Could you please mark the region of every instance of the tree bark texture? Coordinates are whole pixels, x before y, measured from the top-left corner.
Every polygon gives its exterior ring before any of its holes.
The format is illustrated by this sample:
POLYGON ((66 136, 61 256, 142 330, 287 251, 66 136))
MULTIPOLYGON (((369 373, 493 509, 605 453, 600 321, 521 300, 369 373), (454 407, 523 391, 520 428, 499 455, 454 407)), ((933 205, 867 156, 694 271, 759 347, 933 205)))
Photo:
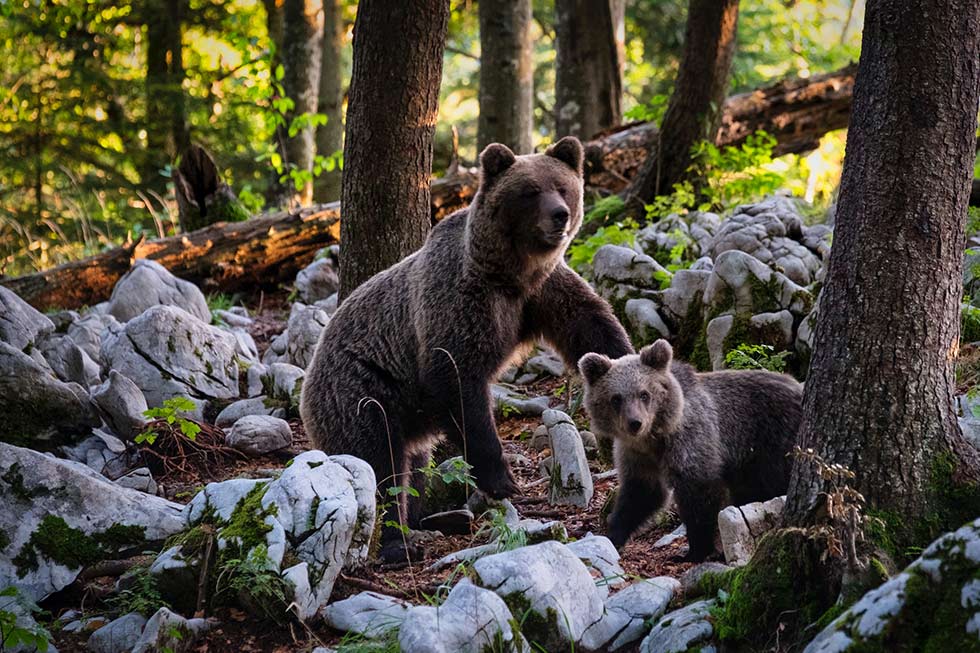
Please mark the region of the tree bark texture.
POLYGON ((392 3, 375 0, 360 1, 354 29, 353 62, 345 136, 342 202, 345 219, 342 225, 341 274, 341 300, 364 281, 420 248, 430 228, 430 180, 432 161, 432 141, 438 114, 438 100, 449 13, 449 0, 404 0, 392 3))
POLYGON ((555 0, 556 33, 556 80, 555 85, 556 101, 555 114, 557 138, 572 134, 585 139, 621 122, 622 71, 621 50, 617 42, 618 19, 621 14, 619 0, 555 0))
POLYGON ((519 154, 532 153, 533 103, 533 78, 532 43, 530 32, 532 13, 530 0, 482 0, 478 3, 481 47, 479 96, 478 145, 479 150, 494 142, 503 143, 519 154))
POLYGON ((145 89, 147 105, 146 127, 147 135, 147 155, 141 175, 144 185, 161 190, 165 183, 160 171, 191 145, 187 123, 184 94, 182 86, 185 76, 182 60, 182 29, 181 25, 183 0, 149 0, 145 15, 153 18, 146 24, 146 66, 145 89))
POLYGON ((698 142, 704 140, 715 142, 721 121, 722 109, 727 93, 732 61, 735 53, 738 11, 738 0, 690 0, 685 35, 685 43, 676 83, 663 119, 658 148, 646 161, 627 193, 632 202, 650 203, 657 195, 669 192, 673 185, 686 178, 691 162, 690 150, 698 142))
MULTIPOLYGON (((315 128, 308 123, 290 136, 291 126, 297 117, 317 113, 319 90, 324 17, 323 12, 323 0, 285 0, 283 7, 283 39, 281 56, 284 70, 283 90, 295 105, 285 116, 285 130, 281 130, 280 151, 285 169, 312 173, 315 151, 315 128)), ((312 179, 303 183, 299 189, 288 175, 281 185, 280 203, 292 206, 310 204, 314 192, 312 179)))
POLYGON ((173 173, 174 189, 178 207, 178 216, 182 232, 190 232, 218 222, 243 221, 250 217, 230 187, 222 179, 219 169, 210 154, 199 145, 193 145, 183 153, 179 166, 173 173))
MULTIPOLYGON (((855 485, 877 514, 896 516, 894 539, 899 547, 925 544, 912 537, 912 525, 933 524, 942 505, 937 493, 938 475, 951 461, 957 472, 975 478, 977 455, 962 439, 954 410, 954 360, 958 350, 964 228, 973 169, 980 88, 980 4, 973 0, 870 0, 867 5, 862 48, 836 218, 833 247, 816 326, 814 353, 806 386, 800 445, 857 473, 855 485)), ((815 467, 799 460, 793 470, 786 510, 788 522, 804 526, 824 487, 815 467)))
MULTIPOLYGON (((343 124, 343 66, 342 55, 344 44, 345 25, 343 19, 343 3, 339 0, 323 0, 324 21, 319 90, 318 112, 326 115, 327 123, 316 128, 316 154, 323 157, 329 157, 342 150, 344 129, 343 124)), ((341 189, 341 170, 337 168, 329 171, 324 171, 314 180, 314 199, 319 203, 339 200, 341 189)))

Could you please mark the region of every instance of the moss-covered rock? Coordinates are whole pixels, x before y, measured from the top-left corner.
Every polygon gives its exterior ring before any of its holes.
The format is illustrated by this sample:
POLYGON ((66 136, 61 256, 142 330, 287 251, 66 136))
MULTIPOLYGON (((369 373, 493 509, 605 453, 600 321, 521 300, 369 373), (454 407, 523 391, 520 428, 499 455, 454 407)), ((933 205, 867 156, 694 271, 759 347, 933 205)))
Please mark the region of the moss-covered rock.
POLYGON ((805 653, 890 653, 911 652, 938 653, 980 650, 980 518, 936 540, 904 571, 868 593, 826 627, 805 649, 805 653))

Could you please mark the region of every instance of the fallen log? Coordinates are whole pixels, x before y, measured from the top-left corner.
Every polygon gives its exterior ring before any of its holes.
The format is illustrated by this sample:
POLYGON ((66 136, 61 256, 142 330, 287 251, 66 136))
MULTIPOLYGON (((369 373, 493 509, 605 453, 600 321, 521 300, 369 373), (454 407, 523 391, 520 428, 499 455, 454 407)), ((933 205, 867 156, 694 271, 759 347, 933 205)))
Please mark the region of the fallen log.
MULTIPOLYGON (((318 249, 339 241, 339 202, 292 211, 261 216, 239 223, 219 223, 185 234, 126 245, 83 260, 17 278, 0 278, 0 282, 39 309, 72 308, 95 304, 108 298, 115 283, 129 268, 134 258, 149 258, 162 264, 177 276, 193 281, 208 291, 234 292, 292 281, 297 271, 310 262, 318 249)), ((776 155, 813 148, 824 133, 847 126, 855 68, 851 67, 803 80, 788 80, 726 100, 718 145, 736 145, 761 128, 777 138, 776 155)), ((638 170, 656 142, 656 127, 650 123, 636 123, 602 134, 587 144, 587 185, 613 192, 621 191, 638 170)), ((479 179, 475 169, 459 168, 450 176, 432 181, 431 194, 433 223, 469 203, 476 190, 479 179)))
MULTIPOLYGON (((185 234, 127 244, 79 261, 67 263, 41 272, 13 278, 0 278, 0 283, 40 310, 55 308, 75 309, 107 300, 115 284, 138 257, 157 261, 177 276, 196 283, 205 291, 231 292, 271 287, 283 282, 291 282, 301 268, 310 263, 319 249, 340 242, 340 208, 339 201, 291 211, 262 215, 243 222, 220 222, 185 234)), ((433 181, 431 189, 433 222, 468 204, 476 190, 478 178, 475 170, 460 169, 454 176, 433 181)))
POLYGON ((132 259, 145 258, 157 261, 177 276, 199 284, 205 291, 220 290, 225 292, 262 287, 293 279, 298 269, 309 262, 320 248, 340 241, 339 202, 257 217, 244 222, 219 223, 185 234, 147 241, 138 241, 77 262, 71 262, 37 273, 9 279, 0 279, 1 283, 40 310, 55 308, 77 308, 107 300, 116 282, 130 267, 132 259))
MULTIPOLYGON (((762 129, 776 138, 775 156, 812 150, 817 146, 821 137, 829 131, 846 128, 848 123, 856 66, 852 65, 836 71, 803 79, 785 80, 769 86, 729 97, 725 102, 721 124, 716 142, 720 146, 738 146, 749 136, 762 129)), ((656 144, 657 130, 653 123, 632 123, 601 134, 587 144, 587 184, 613 192, 620 192, 636 174, 656 144)))

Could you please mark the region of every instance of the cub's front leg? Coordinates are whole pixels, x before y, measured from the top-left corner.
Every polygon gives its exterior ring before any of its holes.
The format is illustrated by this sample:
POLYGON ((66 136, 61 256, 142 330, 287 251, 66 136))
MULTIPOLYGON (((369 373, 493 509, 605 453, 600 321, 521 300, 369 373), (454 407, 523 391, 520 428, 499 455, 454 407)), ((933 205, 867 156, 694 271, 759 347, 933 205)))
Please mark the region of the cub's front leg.
POLYGON ((614 446, 620 484, 615 506, 608 520, 608 537, 617 549, 621 548, 641 525, 663 505, 667 493, 658 463, 647 459, 636 460, 637 454, 624 447, 617 442, 614 446))

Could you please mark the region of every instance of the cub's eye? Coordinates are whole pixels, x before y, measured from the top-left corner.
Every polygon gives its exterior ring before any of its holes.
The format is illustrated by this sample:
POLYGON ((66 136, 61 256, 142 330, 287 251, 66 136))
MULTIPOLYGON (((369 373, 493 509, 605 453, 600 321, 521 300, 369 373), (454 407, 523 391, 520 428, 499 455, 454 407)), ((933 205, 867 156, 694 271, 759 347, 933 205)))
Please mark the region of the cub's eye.
POLYGON ((649 403, 651 399, 651 396, 649 392, 645 391, 644 391, 640 393, 640 397, 641 401, 645 404, 649 403))
POLYGON ((526 199, 531 199, 537 197, 539 194, 539 189, 532 187, 528 187, 523 189, 520 193, 520 197, 526 199))
POLYGON ((623 400, 622 396, 618 395, 614 395, 611 399, 611 403, 614 408, 619 409, 622 404, 622 400, 623 400))
POLYGON ((567 195, 568 191, 568 189, 564 186, 558 186, 556 189, 559 194, 563 196, 567 195))

